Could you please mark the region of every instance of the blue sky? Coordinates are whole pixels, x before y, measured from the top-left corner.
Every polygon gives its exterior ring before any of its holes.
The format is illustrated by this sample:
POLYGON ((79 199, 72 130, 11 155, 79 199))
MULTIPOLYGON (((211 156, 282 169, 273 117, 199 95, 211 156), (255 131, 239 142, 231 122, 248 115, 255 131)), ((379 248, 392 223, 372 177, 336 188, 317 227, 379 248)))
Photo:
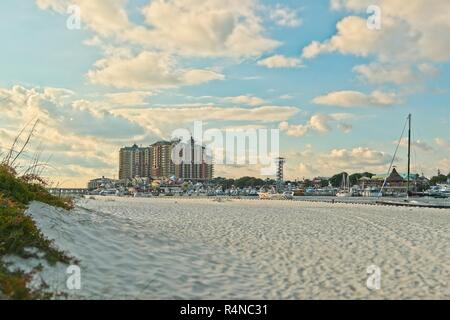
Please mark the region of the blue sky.
MULTIPOLYGON (((7 148, 16 132, 29 120, 40 118, 37 140, 45 145, 52 166, 47 175, 67 186, 81 186, 92 177, 117 175, 117 149, 130 143, 149 144, 157 139, 170 137, 171 130, 184 127, 190 128, 195 120, 202 120, 207 128, 250 127, 280 129, 281 153, 288 158, 287 171, 289 179, 333 174, 344 170, 353 172, 365 170, 377 173, 386 171, 407 114, 413 113, 415 170, 432 176, 439 169, 450 172, 450 98, 450 42, 448 38, 450 7, 448 1, 414 0, 407 5, 398 0, 351 1, 343 0, 300 1, 216 0, 110 0, 35 0, 17 1, 7 0, 0 3, 0 33, 2 41, 0 76, 0 147, 7 148), (366 25, 368 4, 379 5, 382 22, 379 30, 370 30, 366 25), (69 30, 66 25, 69 5, 77 5, 81 11, 81 29, 69 30)), ((220 166, 216 174, 229 176, 258 175, 259 166, 249 165, 244 167, 220 166)), ((403 170, 405 151, 402 147, 397 165, 403 170)))

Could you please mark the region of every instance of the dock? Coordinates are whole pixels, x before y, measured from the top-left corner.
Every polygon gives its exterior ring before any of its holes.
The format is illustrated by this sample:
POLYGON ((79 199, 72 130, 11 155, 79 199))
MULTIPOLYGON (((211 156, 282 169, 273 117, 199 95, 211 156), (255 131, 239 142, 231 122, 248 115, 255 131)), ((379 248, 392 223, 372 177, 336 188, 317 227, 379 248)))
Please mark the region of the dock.
POLYGON ((450 202, 445 201, 441 201, 434 203, 420 202, 416 201, 408 202, 397 199, 383 200, 379 200, 376 198, 351 197, 347 198, 320 197, 295 197, 295 201, 317 202, 328 203, 356 204, 362 205, 385 206, 410 207, 428 208, 445 209, 450 209, 450 202))

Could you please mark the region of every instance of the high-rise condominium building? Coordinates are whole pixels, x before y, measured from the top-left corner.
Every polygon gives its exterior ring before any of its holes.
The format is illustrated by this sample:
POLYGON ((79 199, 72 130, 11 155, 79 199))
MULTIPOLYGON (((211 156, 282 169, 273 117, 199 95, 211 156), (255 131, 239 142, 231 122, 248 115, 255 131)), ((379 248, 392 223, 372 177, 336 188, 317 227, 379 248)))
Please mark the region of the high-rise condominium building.
POLYGON ((151 177, 154 179, 162 179, 170 177, 175 175, 175 166, 171 158, 172 151, 174 147, 179 141, 160 141, 151 145, 151 177))
POLYGON ((132 179, 136 177, 151 177, 151 166, 150 162, 151 158, 151 147, 138 147, 136 144, 131 147, 125 147, 120 149, 119 162, 119 179, 132 179))
POLYGON ((175 166, 175 176, 181 178, 189 180, 201 181, 205 181, 213 179, 213 167, 212 163, 211 158, 207 156, 205 147, 200 145, 195 144, 195 142, 192 137, 188 143, 182 143, 177 146, 181 147, 177 149, 181 161, 177 161, 177 164, 175 166))
POLYGON ((125 147, 120 150, 120 158, 119 179, 132 179, 136 177, 149 177, 153 179, 164 179, 172 177, 181 178, 187 180, 202 181, 206 181, 213 178, 213 165, 206 155, 205 147, 196 145, 192 138, 188 143, 181 143, 180 140, 166 141, 160 141, 153 144, 149 147, 142 148, 135 145, 131 147, 125 147), (183 160, 173 162, 172 153, 176 154, 183 160))

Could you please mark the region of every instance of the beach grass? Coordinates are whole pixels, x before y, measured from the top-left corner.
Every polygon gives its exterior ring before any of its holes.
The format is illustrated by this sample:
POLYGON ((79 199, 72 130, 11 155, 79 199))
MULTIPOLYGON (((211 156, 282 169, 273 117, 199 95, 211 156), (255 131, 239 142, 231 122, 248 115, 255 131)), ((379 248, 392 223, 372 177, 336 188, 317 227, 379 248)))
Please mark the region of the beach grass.
MULTIPOLYGON (((67 198, 60 198, 50 195, 46 190, 42 184, 35 183, 27 181, 22 177, 18 177, 13 169, 5 165, 0 165, 0 258, 9 255, 26 259, 31 258, 42 258, 52 265, 56 264, 57 262, 68 263, 72 260, 67 254, 55 248, 52 241, 48 240, 37 227, 31 217, 25 214, 26 209, 28 204, 33 201, 38 201, 52 206, 69 210, 73 205, 71 200, 67 198), (38 250, 29 250, 31 247, 38 250), (38 256, 38 251, 42 256, 38 256)), ((43 291, 44 288, 34 289, 27 288, 32 277, 33 273, 39 271, 37 269, 30 273, 25 273, 21 271, 11 271, 6 264, 0 259, 0 292, 9 299, 32 299, 49 298, 49 294, 43 291)))
POLYGON ((19 159, 23 154, 33 135, 38 121, 36 121, 21 144, 21 137, 25 132, 26 127, 22 129, 14 141, 9 152, 0 161, 0 299, 48 299, 54 295, 45 290, 45 282, 37 288, 31 288, 30 283, 35 273, 40 271, 41 266, 36 267, 30 272, 26 272, 12 268, 4 259, 7 255, 24 259, 35 258, 45 261, 52 266, 59 262, 68 263, 75 261, 67 254, 57 249, 52 241, 46 238, 36 225, 32 218, 26 214, 27 206, 34 201, 42 202, 51 206, 68 210, 73 208, 73 199, 56 197, 50 194, 46 189, 46 182, 41 176, 45 164, 39 163, 39 153, 36 154, 28 168, 19 174, 17 171, 19 159))

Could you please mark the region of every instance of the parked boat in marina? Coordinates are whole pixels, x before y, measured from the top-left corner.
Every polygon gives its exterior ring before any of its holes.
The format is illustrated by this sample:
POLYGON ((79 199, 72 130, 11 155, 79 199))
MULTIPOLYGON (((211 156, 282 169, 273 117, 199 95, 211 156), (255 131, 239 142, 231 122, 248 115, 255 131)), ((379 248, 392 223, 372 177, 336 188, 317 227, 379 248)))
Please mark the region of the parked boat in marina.
POLYGON ((441 185, 433 186, 425 193, 429 196, 435 198, 443 198, 441 199, 449 198, 450 196, 450 185, 446 184, 439 184, 441 185))
MULTIPOLYGON (((406 192, 404 195, 400 193, 390 195, 392 196, 405 197, 404 199, 394 200, 378 200, 377 203, 381 205, 418 207, 449 208, 449 205, 440 205, 438 206, 424 202, 420 202, 416 200, 411 200, 410 197, 412 194, 410 187, 411 185, 411 146, 411 128, 412 116, 410 113, 407 118, 406 123, 399 141, 395 152, 390 165, 389 172, 393 169, 392 171, 396 173, 395 167, 393 167, 393 162, 396 157, 397 151, 403 138, 403 133, 408 125, 408 143, 407 172, 407 179, 406 192)), ((381 197, 383 194, 383 190, 385 187, 389 176, 386 176, 382 187, 379 193, 378 197, 381 197)), ((439 191, 436 195, 440 196, 445 195, 445 192, 439 191)))
POLYGON ((278 193, 273 188, 270 192, 262 191, 258 193, 259 199, 262 200, 292 200, 294 197, 294 192, 292 191, 285 191, 282 193, 278 193))
POLYGON ((341 189, 336 195, 338 197, 351 197, 352 195, 352 193, 350 189, 350 184, 349 175, 344 173, 342 178, 341 189))
POLYGON ((305 194, 305 190, 303 189, 294 189, 293 191, 293 195, 296 196, 304 196, 305 194))
POLYGON ((337 189, 330 186, 322 188, 307 188, 305 191, 305 195, 308 196, 336 196, 337 192, 337 189))

